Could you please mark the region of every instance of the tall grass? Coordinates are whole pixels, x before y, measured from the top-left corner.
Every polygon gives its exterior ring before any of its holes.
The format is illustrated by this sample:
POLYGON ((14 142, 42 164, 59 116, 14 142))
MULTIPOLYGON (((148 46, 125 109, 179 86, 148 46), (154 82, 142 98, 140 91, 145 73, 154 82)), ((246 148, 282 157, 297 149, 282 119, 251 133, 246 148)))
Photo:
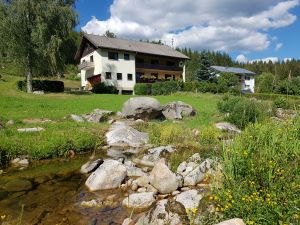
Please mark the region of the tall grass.
POLYGON ((224 185, 222 189, 215 189, 216 196, 212 197, 216 205, 216 212, 221 212, 225 218, 239 217, 244 219, 249 224, 279 225, 288 224, 300 224, 300 123, 299 118, 297 121, 288 121, 284 123, 277 123, 273 122, 264 124, 258 124, 252 125, 245 129, 242 135, 236 139, 230 147, 224 149, 223 154, 224 176, 224 185))

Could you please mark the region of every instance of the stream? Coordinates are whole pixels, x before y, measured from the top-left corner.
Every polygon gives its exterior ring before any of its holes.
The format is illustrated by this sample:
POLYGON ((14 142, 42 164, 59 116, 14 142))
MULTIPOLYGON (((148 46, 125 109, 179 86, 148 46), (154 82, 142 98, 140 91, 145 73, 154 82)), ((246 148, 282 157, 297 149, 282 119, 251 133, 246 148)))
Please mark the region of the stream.
POLYGON ((4 170, 0 177, 0 224, 7 224, 38 225, 36 224, 51 225, 60 224, 85 225, 89 224, 94 225, 122 224, 123 220, 130 215, 130 211, 124 209, 121 205, 125 193, 119 191, 117 192, 109 191, 89 192, 84 184, 88 176, 79 173, 80 167, 90 158, 87 156, 77 156, 73 159, 68 159, 46 160, 34 163, 29 167, 21 171, 15 168, 9 168, 4 170), (103 208, 86 208, 81 206, 81 201, 87 201, 94 199, 113 199, 110 205, 103 208))

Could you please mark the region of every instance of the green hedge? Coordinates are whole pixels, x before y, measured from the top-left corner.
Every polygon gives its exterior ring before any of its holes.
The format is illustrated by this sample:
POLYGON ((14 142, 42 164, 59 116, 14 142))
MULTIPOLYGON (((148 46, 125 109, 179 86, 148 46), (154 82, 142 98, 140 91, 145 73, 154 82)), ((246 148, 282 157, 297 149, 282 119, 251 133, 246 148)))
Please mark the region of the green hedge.
POLYGON ((168 81, 166 82, 157 82, 152 84, 152 95, 166 95, 174 93, 181 91, 182 91, 183 87, 183 82, 177 81, 168 81))
MULTIPOLYGON (((35 91, 42 90, 46 92, 53 92, 57 93, 60 92, 64 92, 64 84, 62 81, 44 80, 33 80, 32 83, 34 92, 35 91)), ((19 89, 26 92, 27 88, 27 81, 18 81, 17 85, 18 89, 19 89)))
POLYGON ((104 83, 99 83, 97 84, 93 87, 92 92, 98 94, 114 94, 118 93, 118 91, 115 87, 111 85, 107 85, 104 83))
POLYGON ((152 84, 148 83, 150 84, 142 83, 137 83, 136 85, 135 83, 134 89, 134 93, 137 95, 151 95, 152 91, 152 84))

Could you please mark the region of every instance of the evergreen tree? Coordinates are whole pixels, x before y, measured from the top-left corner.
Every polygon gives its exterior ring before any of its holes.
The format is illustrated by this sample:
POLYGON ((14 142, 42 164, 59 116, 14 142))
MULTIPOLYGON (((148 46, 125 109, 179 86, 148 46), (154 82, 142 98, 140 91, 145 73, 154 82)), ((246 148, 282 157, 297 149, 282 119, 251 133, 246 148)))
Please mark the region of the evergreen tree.
POLYGON ((200 81, 207 81, 211 79, 212 77, 212 71, 210 67, 213 65, 212 59, 211 58, 207 52, 202 52, 199 57, 198 63, 198 67, 196 71, 195 77, 200 81))
POLYGON ((104 35, 105 37, 112 38, 117 38, 116 34, 108 30, 107 30, 104 35))

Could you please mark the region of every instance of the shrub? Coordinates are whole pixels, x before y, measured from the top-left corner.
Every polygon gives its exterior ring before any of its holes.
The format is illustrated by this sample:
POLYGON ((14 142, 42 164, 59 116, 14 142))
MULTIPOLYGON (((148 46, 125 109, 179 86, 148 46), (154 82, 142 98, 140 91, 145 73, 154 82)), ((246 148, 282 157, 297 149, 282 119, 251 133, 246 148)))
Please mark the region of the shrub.
MULTIPOLYGON (((52 92, 56 93, 60 92, 64 92, 64 84, 62 81, 46 80, 34 80, 32 81, 33 89, 34 91, 41 90, 45 91, 46 92, 52 92)), ((27 81, 18 81, 17 86, 19 90, 26 91, 27 89, 27 81)))
POLYGON ((262 93, 271 93, 273 92, 275 87, 274 84, 275 76, 271 73, 262 73, 261 75, 257 76, 256 83, 256 88, 255 88, 257 92, 262 93))
POLYGON ((221 74, 217 79, 217 85, 218 93, 225 93, 230 92, 230 91, 239 87, 239 78, 236 74, 230 73, 221 73, 221 74))
POLYGON ((289 108, 289 103, 287 99, 283 97, 277 97, 273 102, 274 107, 278 108, 282 108, 285 109, 289 108))
POLYGON ((278 83, 278 85, 276 87, 275 92, 279 94, 297 95, 300 95, 300 77, 296 77, 291 80, 284 80, 278 83))
POLYGON ((269 112, 271 113, 271 107, 270 107, 265 103, 245 98, 239 97, 230 96, 226 95, 218 104, 218 108, 220 112, 228 114, 227 115, 226 120, 234 124, 240 128, 245 128, 249 123, 253 123, 257 122, 262 121, 266 118, 269 112))
POLYGON ((137 83, 136 85, 135 83, 134 89, 134 93, 137 95, 151 95, 151 84, 141 83, 137 83))
POLYGON ((106 83, 100 82, 102 83, 99 83, 95 85, 94 86, 92 90, 93 93, 100 94, 114 94, 118 93, 118 91, 115 86, 104 84, 106 83))
POLYGON ((234 141, 232 145, 223 151, 223 163, 224 183, 221 189, 214 189, 214 194, 208 198, 215 204, 215 212, 209 216, 215 216, 221 212, 223 220, 236 217, 243 218, 247 224, 262 224, 267 225, 282 224, 300 224, 300 212, 299 208, 300 202, 300 194, 299 190, 300 176, 300 137, 299 133, 300 129, 300 120, 281 123, 274 122, 265 124, 257 124, 250 126, 234 141))
POLYGON ((175 93, 182 90, 183 84, 182 82, 178 81, 167 81, 163 82, 157 82, 152 84, 152 94, 155 95, 166 95, 170 94, 175 93))
POLYGON ((187 82, 183 83, 183 86, 182 91, 189 92, 196 92, 197 90, 198 82, 196 81, 192 82, 187 82))

